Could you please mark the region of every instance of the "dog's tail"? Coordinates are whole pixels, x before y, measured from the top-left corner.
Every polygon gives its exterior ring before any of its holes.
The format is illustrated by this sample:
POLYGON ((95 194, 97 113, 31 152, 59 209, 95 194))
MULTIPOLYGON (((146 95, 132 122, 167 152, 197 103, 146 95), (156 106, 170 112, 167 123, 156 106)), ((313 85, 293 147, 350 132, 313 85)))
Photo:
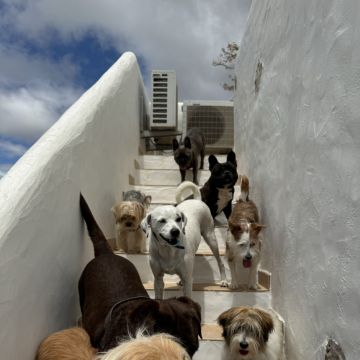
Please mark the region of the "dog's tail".
POLYGON ((178 204, 183 201, 190 198, 201 200, 201 193, 198 186, 190 181, 184 181, 177 187, 176 192, 175 199, 176 197, 176 203, 178 204), (184 197, 186 193, 187 198, 184 198, 184 197))
POLYGON ((241 192, 240 199, 243 201, 249 201, 249 180, 246 175, 242 175, 241 178, 241 192))
POLYGON ((88 232, 93 244, 94 248, 95 257, 103 254, 112 253, 112 251, 102 231, 95 220, 91 211, 89 207, 81 193, 80 195, 80 207, 82 216, 87 226, 88 232))

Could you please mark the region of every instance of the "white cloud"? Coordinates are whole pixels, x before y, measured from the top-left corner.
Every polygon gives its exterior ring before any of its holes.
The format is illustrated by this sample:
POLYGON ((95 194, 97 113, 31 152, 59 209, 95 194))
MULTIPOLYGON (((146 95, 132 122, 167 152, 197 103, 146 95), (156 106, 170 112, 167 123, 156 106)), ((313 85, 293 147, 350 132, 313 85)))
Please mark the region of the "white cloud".
POLYGON ((136 0, 73 0, 67 7, 62 0, 39 0, 27 1, 18 2, 2 19, 2 23, 15 27, 24 34, 39 42, 51 41, 51 29, 55 29, 64 40, 70 41, 81 36, 87 31, 91 30, 97 34, 100 40, 105 41, 110 36, 114 45, 120 50, 131 50, 143 58, 149 69, 176 69, 180 96, 186 98, 224 99, 231 96, 224 92, 219 84, 226 79, 226 72, 212 66, 212 60, 218 56, 220 49, 230 41, 241 41, 251 0, 228 0, 216 1, 200 0, 196 1, 188 0, 176 1, 154 0, 150 1, 136 0))
POLYGON ((24 87, 13 90, 0 90, 0 133, 2 136, 11 137, 30 143, 34 141, 57 120, 61 112, 75 100, 79 93, 71 87, 61 87, 42 84, 35 87, 29 88, 24 87))
POLYGON ((8 140, 0 139, 0 151, 10 157, 14 157, 12 156, 18 157, 23 155, 27 149, 24 145, 15 143, 8 140))

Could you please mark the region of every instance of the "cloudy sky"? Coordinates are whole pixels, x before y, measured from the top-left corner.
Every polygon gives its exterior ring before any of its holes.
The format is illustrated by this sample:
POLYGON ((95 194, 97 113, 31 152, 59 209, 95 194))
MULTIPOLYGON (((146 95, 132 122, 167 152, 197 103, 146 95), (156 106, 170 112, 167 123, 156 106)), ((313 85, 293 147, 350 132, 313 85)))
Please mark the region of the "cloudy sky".
POLYGON ((227 73, 218 67, 212 66, 212 61, 218 57, 221 48, 231 41, 240 42, 245 28, 251 0, 0 0, 0 175, 6 171, 59 117, 64 111, 112 65, 123 52, 130 50, 137 56, 145 83, 148 88, 151 69, 176 69, 180 99, 228 99, 232 96, 219 85, 226 80, 227 73))

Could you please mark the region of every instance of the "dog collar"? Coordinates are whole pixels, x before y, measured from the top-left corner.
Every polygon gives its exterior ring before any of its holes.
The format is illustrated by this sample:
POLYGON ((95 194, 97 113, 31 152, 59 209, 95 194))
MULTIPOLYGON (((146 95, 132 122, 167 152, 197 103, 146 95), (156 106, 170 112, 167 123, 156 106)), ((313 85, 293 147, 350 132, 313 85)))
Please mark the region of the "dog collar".
MULTIPOLYGON (((184 250, 185 248, 184 246, 178 245, 174 245, 170 244, 170 242, 165 238, 161 238, 165 241, 171 246, 175 247, 175 248, 184 250)), ((154 232, 152 232, 155 238, 159 243, 160 241, 154 232)))
POLYGON ((112 306, 107 314, 107 315, 104 322, 104 334, 100 342, 99 350, 104 352, 105 342, 105 341, 107 337, 109 329, 109 327, 111 324, 112 318, 112 314, 114 310, 116 307, 132 300, 142 299, 146 299, 148 300, 151 298, 148 296, 134 296, 136 297, 131 297, 117 302, 112 306))

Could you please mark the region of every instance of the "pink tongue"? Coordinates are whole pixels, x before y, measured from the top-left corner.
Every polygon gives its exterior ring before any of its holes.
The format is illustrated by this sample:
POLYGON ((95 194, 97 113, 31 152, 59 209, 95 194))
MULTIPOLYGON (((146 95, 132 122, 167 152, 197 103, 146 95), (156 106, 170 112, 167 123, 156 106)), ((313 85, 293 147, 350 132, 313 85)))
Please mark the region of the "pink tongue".
POLYGON ((249 260, 243 259, 243 265, 246 269, 247 268, 251 267, 252 263, 251 260, 249 260))

